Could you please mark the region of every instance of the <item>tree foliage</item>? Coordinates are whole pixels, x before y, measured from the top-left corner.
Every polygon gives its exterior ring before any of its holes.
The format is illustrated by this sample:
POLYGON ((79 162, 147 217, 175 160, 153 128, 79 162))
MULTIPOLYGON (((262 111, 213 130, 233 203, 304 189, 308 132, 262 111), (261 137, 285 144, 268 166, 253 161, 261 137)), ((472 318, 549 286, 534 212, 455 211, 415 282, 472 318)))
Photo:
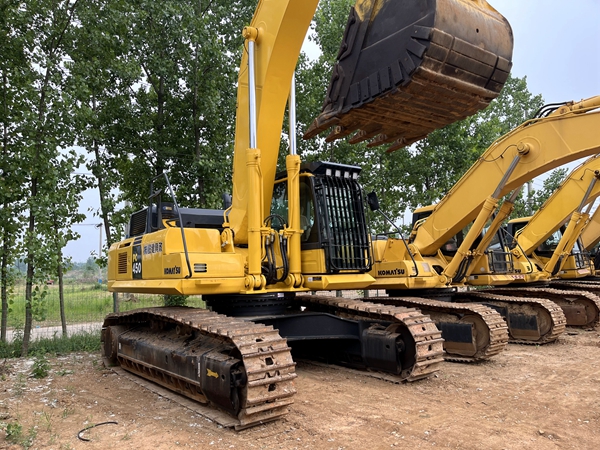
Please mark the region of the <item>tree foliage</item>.
POLYGON ((540 209, 545 202, 560 186, 567 176, 568 170, 565 168, 560 168, 553 170, 543 182, 541 190, 522 191, 515 202, 515 207, 509 218, 518 218, 530 216, 540 209))

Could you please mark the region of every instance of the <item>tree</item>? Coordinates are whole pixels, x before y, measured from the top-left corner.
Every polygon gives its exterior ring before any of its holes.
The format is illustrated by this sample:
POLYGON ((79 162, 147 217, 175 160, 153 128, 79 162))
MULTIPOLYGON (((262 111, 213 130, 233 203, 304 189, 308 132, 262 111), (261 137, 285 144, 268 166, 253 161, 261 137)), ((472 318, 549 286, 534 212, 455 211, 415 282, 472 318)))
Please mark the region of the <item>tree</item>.
POLYGON ((58 253, 56 244, 69 236, 56 227, 56 223, 67 224, 71 221, 77 221, 77 193, 81 186, 71 183, 70 175, 81 161, 76 152, 66 149, 73 144, 71 106, 65 93, 68 73, 65 61, 75 21, 75 14, 79 1, 34 0, 26 3, 19 3, 8 9, 10 22, 6 24, 13 46, 11 54, 18 63, 16 71, 7 71, 4 78, 5 93, 12 93, 18 86, 19 94, 4 97, 9 108, 15 105, 17 113, 10 116, 10 126, 15 130, 13 136, 19 136, 11 142, 7 139, 5 149, 18 169, 10 171, 10 185, 19 187, 23 210, 27 216, 22 239, 23 250, 27 267, 25 300, 26 304, 22 353, 27 354, 32 324, 35 314, 40 311, 46 292, 46 280, 50 274, 56 273, 58 253))
POLYGON ((165 2, 106 0, 100 2, 88 2, 79 15, 82 24, 75 36, 76 43, 71 54, 75 101, 77 105, 78 143, 89 152, 88 166, 94 176, 101 200, 99 214, 103 219, 108 245, 120 239, 122 225, 131 211, 146 206, 150 179, 167 172, 175 188, 178 202, 186 206, 214 207, 220 203, 221 194, 229 190, 235 106, 235 86, 242 42, 241 31, 250 18, 256 2, 248 0, 233 3, 222 0, 207 2, 170 0, 165 2), (126 206, 118 204, 125 199, 126 206))
POLYGON ((415 146, 399 150, 389 174, 398 181, 398 199, 404 206, 413 209, 419 206, 432 204, 440 200, 488 147, 497 139, 533 116, 543 103, 541 96, 534 96, 528 91, 525 78, 521 79, 510 76, 498 98, 492 101, 488 107, 477 114, 433 132, 425 139, 419 142, 415 146))
POLYGON ((533 190, 527 198, 524 192, 521 192, 515 203, 515 207, 509 218, 518 218, 530 216, 536 212, 545 202, 560 186, 567 176, 568 170, 565 168, 559 168, 552 171, 549 175, 543 182, 543 187, 538 191, 533 190))
POLYGON ((23 42, 26 25, 18 13, 19 2, 1 1, 0 6, 0 77, 0 125, 1 131, 0 160, 0 292, 2 313, 0 331, 0 340, 5 341, 7 333, 7 322, 9 310, 9 297, 14 281, 12 266, 18 261, 22 234, 21 226, 23 222, 24 204, 21 191, 25 173, 19 159, 24 143, 20 137, 22 133, 22 118, 27 112, 28 106, 23 95, 29 83, 27 59, 23 47, 23 42))

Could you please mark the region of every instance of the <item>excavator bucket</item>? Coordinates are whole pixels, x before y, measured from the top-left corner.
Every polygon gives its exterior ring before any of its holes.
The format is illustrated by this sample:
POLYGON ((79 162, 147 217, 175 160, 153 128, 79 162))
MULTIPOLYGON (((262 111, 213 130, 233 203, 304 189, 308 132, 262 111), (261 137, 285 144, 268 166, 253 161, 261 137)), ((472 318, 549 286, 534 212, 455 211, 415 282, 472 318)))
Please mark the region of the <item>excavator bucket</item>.
POLYGON ((432 131, 467 117, 486 107, 499 93, 507 78, 511 67, 513 40, 512 30, 507 20, 484 0, 358 0, 350 14, 322 111, 305 133, 304 138, 308 139, 328 129, 334 127, 326 140, 331 141, 354 133, 349 142, 354 143, 370 140, 369 146, 390 144, 389 152, 418 141, 432 131))

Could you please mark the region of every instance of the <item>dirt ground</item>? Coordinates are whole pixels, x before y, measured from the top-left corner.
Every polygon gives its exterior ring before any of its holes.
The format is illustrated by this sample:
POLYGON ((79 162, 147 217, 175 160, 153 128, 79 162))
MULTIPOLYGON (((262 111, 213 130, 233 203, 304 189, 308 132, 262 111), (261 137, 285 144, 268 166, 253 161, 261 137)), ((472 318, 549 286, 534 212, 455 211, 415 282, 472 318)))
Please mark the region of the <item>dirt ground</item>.
POLYGON ((598 329, 585 331, 571 329, 554 344, 543 346, 509 345, 505 352, 486 363, 473 365, 445 362, 435 377, 410 384, 394 384, 346 370, 298 362, 296 386, 298 393, 287 417, 279 421, 238 432, 221 426, 104 368, 98 354, 76 354, 50 359, 51 370, 48 378, 38 379, 29 376, 33 360, 22 359, 0 362, 0 422, 5 430, 10 423, 12 434, 21 425, 20 444, 11 444, 5 440, 6 431, 0 431, 0 448, 81 449, 161 449, 184 448, 229 449, 348 449, 429 448, 434 447, 470 449, 600 449, 600 333, 598 329), (82 434, 89 442, 80 441, 76 435, 82 428, 107 421, 118 423, 98 426, 82 434))

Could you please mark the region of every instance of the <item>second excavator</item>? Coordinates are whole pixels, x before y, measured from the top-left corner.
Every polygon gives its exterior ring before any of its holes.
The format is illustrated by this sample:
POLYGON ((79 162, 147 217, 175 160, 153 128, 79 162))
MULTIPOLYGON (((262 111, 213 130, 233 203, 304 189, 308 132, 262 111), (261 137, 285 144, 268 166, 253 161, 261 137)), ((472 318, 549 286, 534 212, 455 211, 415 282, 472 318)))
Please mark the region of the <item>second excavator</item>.
POLYGON ((451 358, 460 359, 477 355, 477 350, 486 348, 493 334, 489 324, 473 311, 473 303, 487 306, 501 313, 507 320, 511 341, 533 343, 552 342, 565 328, 566 320, 562 309, 542 295, 533 295, 529 298, 510 296, 509 292, 475 291, 457 290, 462 286, 502 286, 525 278, 524 269, 515 269, 507 248, 489 250, 498 229, 511 210, 511 205, 522 184, 540 174, 565 163, 600 152, 600 139, 594 130, 600 125, 600 96, 579 102, 572 102, 543 112, 493 143, 489 148, 439 203, 415 212, 413 233, 408 243, 393 238, 374 242, 375 260, 373 275, 377 280, 371 286, 386 289, 391 297, 413 295, 421 299, 380 299, 389 304, 418 307, 429 314, 444 331, 445 347, 451 358), (482 336, 482 346, 476 346, 474 336, 482 336), (472 322, 478 333, 474 334, 466 322, 472 322), (511 193, 510 197, 499 207, 501 199, 511 193))

